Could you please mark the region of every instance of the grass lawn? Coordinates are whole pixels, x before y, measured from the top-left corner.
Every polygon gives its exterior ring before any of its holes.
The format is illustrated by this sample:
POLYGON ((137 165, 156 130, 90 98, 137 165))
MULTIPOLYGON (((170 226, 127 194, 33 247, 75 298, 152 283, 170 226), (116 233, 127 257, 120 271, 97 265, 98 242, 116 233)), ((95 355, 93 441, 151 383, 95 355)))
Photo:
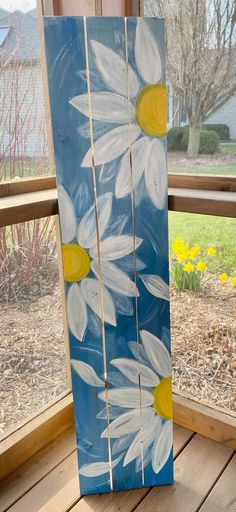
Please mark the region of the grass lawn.
POLYGON ((217 253, 215 257, 210 259, 209 269, 216 273, 226 272, 228 274, 236 276, 236 248, 235 244, 236 234, 236 219, 218 217, 185 213, 177 212, 169 212, 169 230, 170 248, 174 238, 179 237, 191 244, 196 244, 203 248, 207 248, 209 246, 215 246, 217 249, 217 253))
POLYGON ((206 174, 227 175, 236 175, 236 167, 234 166, 212 166, 210 167, 201 167, 195 168, 191 167, 179 168, 175 168, 169 167, 169 172, 183 173, 194 174, 206 174))
POLYGON ((8 161, 4 169, 1 163, 0 164, 2 179, 2 181, 8 181, 12 179, 19 178, 27 178, 43 175, 49 174, 48 159, 33 159, 27 158, 29 159, 15 160, 13 166, 12 170, 8 161))
POLYGON ((220 151, 223 153, 232 153, 236 154, 236 142, 230 142, 226 143, 221 143, 220 146, 220 151))

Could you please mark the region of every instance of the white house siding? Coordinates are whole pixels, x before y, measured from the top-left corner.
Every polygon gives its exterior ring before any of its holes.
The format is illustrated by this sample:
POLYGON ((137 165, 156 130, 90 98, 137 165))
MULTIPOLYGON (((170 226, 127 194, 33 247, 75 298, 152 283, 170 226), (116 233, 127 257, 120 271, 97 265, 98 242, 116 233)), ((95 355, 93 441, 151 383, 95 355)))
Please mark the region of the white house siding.
POLYGON ((15 159, 25 157, 42 157, 47 155, 47 149, 45 129, 43 88, 41 70, 38 64, 25 64, 14 63, 0 70, 0 158, 9 157, 15 159))
POLYGON ((232 139, 236 139, 236 96, 233 96, 229 101, 224 104, 221 108, 207 119, 206 124, 216 124, 221 123, 226 124, 229 126, 230 132, 230 138, 232 139))

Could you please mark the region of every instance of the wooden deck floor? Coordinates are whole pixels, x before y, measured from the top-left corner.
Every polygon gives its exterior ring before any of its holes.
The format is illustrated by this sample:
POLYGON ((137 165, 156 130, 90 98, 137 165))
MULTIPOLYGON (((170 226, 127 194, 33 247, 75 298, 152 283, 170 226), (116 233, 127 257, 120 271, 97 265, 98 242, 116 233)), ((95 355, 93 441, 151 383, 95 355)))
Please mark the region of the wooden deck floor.
POLYGON ((151 489, 147 488, 137 490, 85 497, 80 497, 78 491, 77 466, 74 437, 74 433, 71 429, 59 437, 24 464, 1 484, 0 505, 0 512, 8 510, 12 512, 112 512, 197 512, 236 512, 236 456, 231 448, 215 442, 194 433, 179 426, 175 425, 174 430, 175 482, 174 486, 165 486, 151 489))

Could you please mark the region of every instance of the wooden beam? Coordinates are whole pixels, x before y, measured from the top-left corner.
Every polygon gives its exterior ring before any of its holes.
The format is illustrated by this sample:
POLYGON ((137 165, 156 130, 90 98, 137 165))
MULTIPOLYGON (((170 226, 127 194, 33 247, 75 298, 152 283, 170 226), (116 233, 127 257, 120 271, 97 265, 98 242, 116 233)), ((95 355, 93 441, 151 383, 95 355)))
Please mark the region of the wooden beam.
POLYGON ((23 178, 19 180, 13 180, 8 182, 4 182, 0 183, 0 198, 8 196, 16 195, 21 194, 28 194, 26 193, 41 191, 56 188, 56 180, 55 176, 43 176, 41 177, 27 178, 23 178))
MULTIPOLYGON (((232 192, 236 192, 236 176, 213 176, 206 175, 202 176, 196 175, 169 173, 168 176, 168 186, 171 188, 178 188, 200 190, 232 192)), ((37 177, 17 179, 7 182, 0 183, 0 198, 5 196, 36 191, 45 190, 56 187, 56 179, 55 175, 37 177)))
POLYGON ((43 11, 44 15, 66 15, 71 16, 75 15, 80 16, 98 15, 109 16, 124 16, 139 15, 139 0, 80 0, 78 3, 78 0, 44 0, 43 5, 43 11))
POLYGON ((132 16, 141 16, 141 4, 140 0, 132 0, 132 16))
POLYGON ((236 217, 236 192, 226 192, 216 191, 200 190, 177 188, 169 188, 168 192, 169 202, 169 210, 174 211, 193 213, 226 217, 236 217))
POLYGON ((218 410, 191 400, 174 393, 173 396, 173 404, 174 422, 189 429, 191 429, 200 434, 211 439, 227 445, 236 450, 236 418, 228 414, 222 412, 218 410))
POLYGON ((236 192, 236 176, 230 176, 208 175, 191 174, 183 173, 168 173, 168 183, 169 187, 178 188, 183 188, 205 190, 236 192))
POLYGON ((10 435, 0 443, 0 479, 3 478, 28 459, 39 450, 63 432, 73 425, 74 421, 72 395, 70 393, 43 412, 10 435))
MULTIPOLYGON (((58 210, 57 193, 56 189, 47 189, 28 193, 5 196, 0 201, 0 227, 58 214, 58 210)), ((174 211, 229 217, 236 218, 236 193, 232 192, 206 191, 201 191, 190 189, 179 189, 170 188, 168 192, 169 196, 169 210, 174 211)), ((7 191, 11 194, 12 190, 10 186, 7 191)), ((51 184, 50 180, 46 181, 46 185, 51 184)), ((13 187, 17 187, 16 183, 13 187)))
POLYGON ((45 217, 55 215, 58 213, 57 193, 55 188, 38 192, 33 192, 26 194, 20 194, 8 197, 5 197, 0 200, 0 227, 2 227, 31 220, 45 217))

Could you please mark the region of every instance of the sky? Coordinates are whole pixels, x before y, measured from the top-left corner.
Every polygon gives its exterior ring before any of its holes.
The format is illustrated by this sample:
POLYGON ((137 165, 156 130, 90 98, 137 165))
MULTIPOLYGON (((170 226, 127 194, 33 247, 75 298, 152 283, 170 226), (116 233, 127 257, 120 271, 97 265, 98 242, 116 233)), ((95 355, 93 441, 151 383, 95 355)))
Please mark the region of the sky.
POLYGON ((0 8, 7 9, 5 10, 11 11, 18 10, 27 11, 36 7, 36 0, 0 0, 0 8))

